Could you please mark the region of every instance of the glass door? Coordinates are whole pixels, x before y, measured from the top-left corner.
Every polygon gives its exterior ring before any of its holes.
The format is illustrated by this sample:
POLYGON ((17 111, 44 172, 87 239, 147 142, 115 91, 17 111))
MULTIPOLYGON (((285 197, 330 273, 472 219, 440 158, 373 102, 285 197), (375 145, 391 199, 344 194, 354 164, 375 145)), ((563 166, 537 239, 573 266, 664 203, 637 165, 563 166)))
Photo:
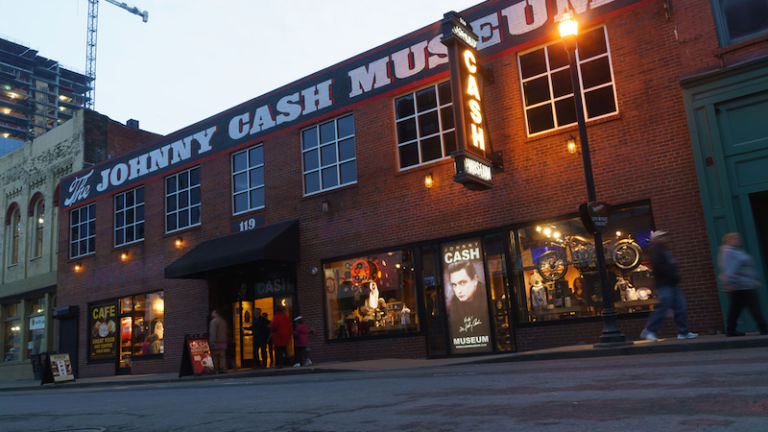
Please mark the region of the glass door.
POLYGON ((515 351, 515 347, 512 326, 512 317, 510 304, 511 298, 507 275, 507 265, 505 249, 505 235, 501 234, 485 236, 485 258, 487 267, 488 283, 491 306, 491 319, 494 329, 494 348, 496 352, 508 352, 515 351))
POLYGON ((445 307, 443 290, 440 276, 439 255, 437 250, 432 247, 428 246, 421 249, 423 292, 423 302, 425 310, 425 319, 428 355, 431 357, 448 355, 445 307))

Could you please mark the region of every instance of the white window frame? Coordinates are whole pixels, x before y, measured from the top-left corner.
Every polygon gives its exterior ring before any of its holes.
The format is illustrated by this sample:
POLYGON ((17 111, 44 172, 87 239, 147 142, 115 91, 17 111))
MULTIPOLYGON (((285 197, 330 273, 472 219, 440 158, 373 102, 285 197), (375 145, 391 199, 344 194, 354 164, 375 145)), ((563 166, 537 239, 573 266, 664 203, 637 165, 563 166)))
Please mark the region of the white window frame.
MULTIPOLYGON (((574 97, 573 92, 554 98, 552 75, 558 72, 568 70, 570 64, 554 69, 550 69, 549 58, 546 51, 550 47, 563 42, 557 41, 518 53, 517 59, 519 80, 521 92, 521 102, 525 120, 524 124, 527 137, 532 137, 571 127, 576 124, 576 121, 558 126, 557 121, 557 113, 555 107, 555 102, 574 97), (528 110, 543 106, 548 104, 551 106, 555 126, 553 128, 531 133, 529 129, 528 110), (545 49, 546 71, 540 74, 523 79, 520 57, 524 55, 541 49, 545 49), (538 79, 547 75, 549 88, 549 99, 529 106, 525 106, 525 83, 538 79)), ((575 52, 583 108, 586 122, 606 117, 617 115, 619 111, 614 73, 614 68, 612 64, 610 43, 606 26, 599 26, 579 32, 584 33, 595 30, 602 29, 606 45, 605 53, 583 60, 579 57, 579 50, 575 52), (589 117, 585 94, 608 86, 612 86, 615 111, 597 116, 589 117), (582 65, 599 59, 607 57, 611 78, 609 82, 588 88, 584 88, 582 70, 582 65)))
POLYGON ((258 144, 232 154, 231 159, 232 205, 233 215, 243 214, 248 212, 265 208, 265 195, 263 204, 259 206, 254 206, 251 197, 251 192, 261 189, 262 193, 265 194, 264 164, 264 152, 263 143, 258 144), (235 158, 244 153, 246 160, 246 166, 244 170, 235 171, 235 158), (236 176, 245 174, 247 185, 244 190, 236 191, 236 176), (247 204, 244 210, 237 211, 236 204, 236 196, 245 194, 247 204), (262 172, 262 180, 261 184, 251 185, 250 181, 252 173, 260 169, 262 172), (254 163, 252 166, 251 155, 251 150, 261 148, 261 163, 254 163))
POLYGON ((196 226, 200 226, 202 222, 202 208, 201 204, 202 200, 202 195, 200 195, 200 203, 192 204, 190 199, 185 207, 178 207, 178 198, 175 210, 169 211, 167 205, 169 196, 178 197, 183 192, 179 188, 179 184, 178 180, 182 175, 186 175, 190 179, 192 170, 198 169, 198 182, 195 186, 189 183, 183 191, 191 196, 192 190, 196 188, 200 190, 201 180, 200 164, 165 177, 164 180, 164 203, 165 213, 164 221, 166 233, 171 233, 187 229, 196 226), (183 210, 188 210, 188 225, 180 226, 178 216, 183 210), (197 223, 191 223, 191 212, 194 207, 200 209, 200 217, 197 223), (168 189, 168 179, 173 177, 176 179, 176 190, 169 194, 168 189), (176 228, 169 230, 167 220, 172 213, 176 218, 176 228))
MULTIPOLYGON (((396 96, 393 100, 393 110, 395 129, 395 135, 398 170, 403 171, 416 168, 443 160, 449 159, 451 156, 446 150, 445 136, 452 132, 456 134, 455 123, 453 128, 444 129, 441 111, 446 108, 451 107, 451 116, 453 116, 453 99, 452 90, 450 86, 450 81, 442 81, 415 90, 407 93, 396 96), (422 136, 419 125, 418 116, 430 113, 435 110, 438 114, 439 127, 437 132, 426 136, 422 136), (442 157, 425 161, 423 159, 421 142, 436 136, 440 136, 441 151, 442 157), (431 87, 434 90, 437 101, 436 107, 422 111, 418 111, 417 93, 431 87), (400 143, 397 130, 397 124, 414 118, 416 129, 416 138, 411 140, 400 143), (400 154, 400 148, 415 143, 417 147, 419 162, 416 164, 403 167, 400 154), (414 114, 407 116, 398 119, 397 104, 397 100, 408 95, 413 95, 413 104, 414 114), (448 85, 448 88, 451 93, 451 102, 447 103, 443 103, 440 99, 439 86, 444 83, 448 85)), ((458 136, 454 139, 458 140, 458 136)))
POLYGON ((70 239, 69 244, 69 252, 72 259, 94 254, 95 254, 95 204, 90 204, 70 210, 70 214, 69 235, 70 239), (78 226, 78 236, 76 240, 72 236, 72 230, 74 226, 78 226), (86 246, 86 253, 79 253, 80 249, 80 244, 85 242, 86 246), (86 220, 83 222, 80 221, 80 216, 83 211, 87 212, 86 220), (94 239, 94 248, 92 251, 88 246, 90 239, 94 239), (77 254, 72 254, 72 246, 77 243, 77 254), (94 224, 94 228, 93 232, 90 232, 89 226, 92 221, 94 224), (78 214, 77 222, 73 224, 73 215, 78 214), (86 231, 85 237, 83 235, 83 227, 86 231))
POLYGON ((137 215, 138 209, 145 207, 145 191, 141 194, 144 195, 140 203, 137 199, 137 193, 140 189, 144 191, 144 186, 142 185, 135 188, 114 195, 113 200, 113 246, 117 247, 140 242, 144 240, 144 232, 143 228, 145 225, 144 212, 142 212, 142 216, 140 220, 137 215), (134 238, 128 242, 125 233, 129 227, 133 227, 134 238), (128 195, 133 194, 133 204, 129 206, 126 204, 128 195), (127 217, 128 213, 133 213, 133 223, 127 223, 127 217), (118 242, 118 233, 121 229, 124 233, 122 242, 118 242), (123 214, 123 222, 121 226, 118 226, 118 215, 123 214), (123 203, 123 207, 118 210, 118 199, 122 197, 123 203), (142 234, 139 239, 137 232, 140 225, 142 228, 142 234))
POLYGON ((309 196, 357 183, 358 179, 357 172, 357 143, 355 131, 354 116, 352 113, 346 113, 332 119, 317 123, 301 130, 301 138, 302 184, 303 196, 309 196), (339 143, 350 138, 354 139, 354 147, 355 151, 353 156, 340 161, 339 143), (331 122, 334 122, 335 134, 335 139, 325 143, 320 143, 320 127, 331 122), (341 166, 354 161, 355 167, 355 179, 342 184, 341 177, 341 166), (335 146, 336 158, 336 162, 323 166, 321 156, 323 148, 331 145, 335 146), (337 180, 337 184, 326 188, 323 187, 323 171, 335 166, 335 171, 337 180), (352 134, 343 136, 339 136, 338 121, 351 116, 352 124, 352 134), (314 191, 308 192, 306 182, 306 176, 317 172, 319 176, 319 189, 314 191), (312 151, 317 151, 317 168, 307 170, 305 164, 305 157, 312 151), (313 129, 315 130, 317 145, 306 149, 304 139, 305 133, 313 129))

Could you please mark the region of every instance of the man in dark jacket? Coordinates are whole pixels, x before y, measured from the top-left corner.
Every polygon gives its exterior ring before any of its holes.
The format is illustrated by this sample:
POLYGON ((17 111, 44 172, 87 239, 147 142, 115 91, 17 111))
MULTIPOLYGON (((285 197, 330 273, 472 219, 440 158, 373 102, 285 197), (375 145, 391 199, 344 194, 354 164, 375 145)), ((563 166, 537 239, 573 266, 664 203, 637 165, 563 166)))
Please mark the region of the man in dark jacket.
POLYGON ((668 249, 668 233, 664 231, 653 231, 650 238, 649 260, 654 273, 656 284, 656 289, 659 301, 650 315, 647 323, 640 336, 641 339, 655 341, 659 339, 656 334, 670 308, 673 310, 675 323, 678 329, 678 339, 689 339, 696 338, 699 334, 689 331, 687 324, 687 309, 685 300, 678 286, 680 278, 676 259, 668 249))

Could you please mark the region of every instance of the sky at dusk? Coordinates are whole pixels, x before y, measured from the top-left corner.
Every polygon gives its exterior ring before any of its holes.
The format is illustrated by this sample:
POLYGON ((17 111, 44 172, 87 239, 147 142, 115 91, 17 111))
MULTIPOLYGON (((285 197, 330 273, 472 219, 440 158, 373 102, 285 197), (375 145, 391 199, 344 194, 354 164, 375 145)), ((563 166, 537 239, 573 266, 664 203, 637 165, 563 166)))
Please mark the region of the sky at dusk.
MULTIPOLYGON (((146 24, 140 17, 102 0, 99 6, 95 110, 117 121, 139 120, 141 129, 167 134, 406 34, 441 20, 444 13, 453 10, 459 12, 481 2, 460 0, 184 0, 133 0, 125 2, 150 13, 146 24)), ((62 66, 85 74, 88 0, 0 0, 0 10, 5 18, 0 28, 1 37, 37 50, 39 55, 58 61, 62 66)))

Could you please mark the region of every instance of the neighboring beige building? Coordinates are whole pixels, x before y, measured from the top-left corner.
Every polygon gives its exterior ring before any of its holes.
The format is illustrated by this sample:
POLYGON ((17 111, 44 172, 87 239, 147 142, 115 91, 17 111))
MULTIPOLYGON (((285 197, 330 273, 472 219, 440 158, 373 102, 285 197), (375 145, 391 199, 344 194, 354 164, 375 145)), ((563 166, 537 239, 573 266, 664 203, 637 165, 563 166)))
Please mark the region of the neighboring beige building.
POLYGON ((0 232, 0 380, 30 379, 34 376, 30 361, 31 355, 57 349, 53 311, 56 305, 57 232, 58 206, 55 196, 57 185, 62 177, 85 168, 147 141, 156 135, 134 128, 128 128, 96 112, 81 110, 75 113, 72 119, 25 144, 16 150, 0 158, 0 214, 4 223, 0 232))

